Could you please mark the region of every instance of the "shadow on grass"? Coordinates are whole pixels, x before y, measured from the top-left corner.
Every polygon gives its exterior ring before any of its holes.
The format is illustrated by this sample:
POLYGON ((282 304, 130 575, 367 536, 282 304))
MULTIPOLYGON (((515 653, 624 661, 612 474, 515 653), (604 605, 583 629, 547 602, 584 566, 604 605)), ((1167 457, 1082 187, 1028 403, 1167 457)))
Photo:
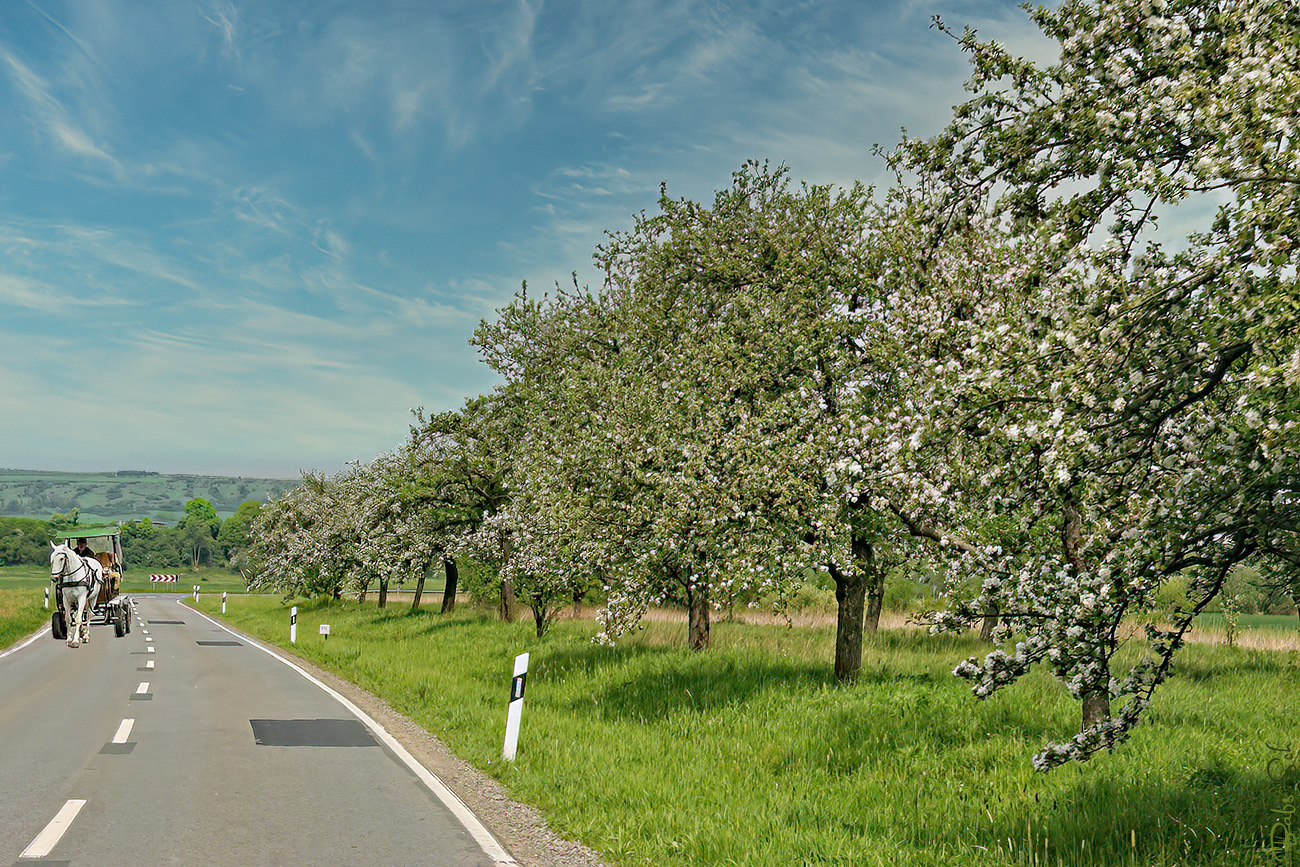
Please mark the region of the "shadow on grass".
POLYGON ((575 703, 589 709, 594 703, 605 720, 658 721, 683 711, 707 713, 750 701, 755 696, 774 691, 806 691, 834 685, 830 672, 826 666, 769 658, 757 654, 691 653, 678 649, 643 646, 609 648, 589 645, 584 647, 566 647, 540 653, 538 672, 548 677, 561 677, 572 672, 610 684, 575 703))
POLYGON ((1300 820, 1294 823, 1289 844, 1281 837, 1269 839, 1288 810, 1294 812, 1300 778, 1293 772, 1283 779, 1272 779, 1212 761, 1201 766, 1184 768, 1176 779, 1147 778, 1137 783, 1096 773, 1080 773, 1076 779, 1055 793, 1036 795, 1021 804, 993 805, 989 815, 996 817, 985 832, 989 839, 1022 841, 1048 864, 1236 864, 1293 863, 1300 850, 1300 820), (1291 860, 1275 860, 1275 845, 1289 846, 1291 860))

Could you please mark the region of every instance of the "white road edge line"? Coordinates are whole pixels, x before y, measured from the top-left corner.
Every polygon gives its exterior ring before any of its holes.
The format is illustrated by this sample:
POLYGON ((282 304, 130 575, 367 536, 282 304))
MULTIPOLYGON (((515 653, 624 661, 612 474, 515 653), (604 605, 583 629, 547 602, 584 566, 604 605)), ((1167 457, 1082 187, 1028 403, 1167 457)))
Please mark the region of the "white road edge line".
POLYGON ((0 660, 18 652, 43 637, 47 634, 47 626, 42 626, 40 629, 23 642, 1 653, 0 654, 0 660))
POLYGON ((148 693, 150 684, 149 682, 141 682, 138 686, 135 694, 139 695, 148 693))
POLYGON ((246 635, 238 632, 188 605, 182 600, 177 600, 177 604, 201 616, 229 634, 275 658, 330 695, 370 728, 385 744, 457 818, 493 862, 504 867, 519 867, 518 863, 503 847, 464 802, 433 773, 426 768, 386 729, 347 698, 290 660, 268 647, 246 635))
POLYGON ((134 722, 134 718, 127 718, 122 721, 113 738, 112 743, 117 744, 125 744, 132 730, 134 722))
POLYGON ((83 800, 74 799, 66 802, 56 815, 19 856, 23 859, 36 859, 46 857, 66 832, 74 819, 87 802, 83 800))

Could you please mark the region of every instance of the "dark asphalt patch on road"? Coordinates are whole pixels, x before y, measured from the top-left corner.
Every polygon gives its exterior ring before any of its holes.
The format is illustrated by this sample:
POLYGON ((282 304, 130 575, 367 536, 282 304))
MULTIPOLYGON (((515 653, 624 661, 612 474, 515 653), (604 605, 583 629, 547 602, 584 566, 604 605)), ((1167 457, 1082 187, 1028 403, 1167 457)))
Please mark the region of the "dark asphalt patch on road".
POLYGON ((302 719, 288 720, 254 719, 250 722, 257 744, 265 746, 312 747, 373 747, 378 745, 371 734, 360 721, 345 719, 302 719))

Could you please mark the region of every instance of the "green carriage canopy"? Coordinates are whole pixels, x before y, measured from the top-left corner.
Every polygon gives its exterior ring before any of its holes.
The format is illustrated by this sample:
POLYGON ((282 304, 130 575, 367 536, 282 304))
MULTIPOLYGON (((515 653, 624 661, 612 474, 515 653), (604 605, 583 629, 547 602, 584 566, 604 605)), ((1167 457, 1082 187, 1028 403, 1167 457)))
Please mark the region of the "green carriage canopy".
POLYGON ((112 553, 118 564, 123 564, 119 524, 87 524, 60 531, 55 534, 55 541, 74 546, 77 539, 86 538, 88 547, 95 553, 112 553))

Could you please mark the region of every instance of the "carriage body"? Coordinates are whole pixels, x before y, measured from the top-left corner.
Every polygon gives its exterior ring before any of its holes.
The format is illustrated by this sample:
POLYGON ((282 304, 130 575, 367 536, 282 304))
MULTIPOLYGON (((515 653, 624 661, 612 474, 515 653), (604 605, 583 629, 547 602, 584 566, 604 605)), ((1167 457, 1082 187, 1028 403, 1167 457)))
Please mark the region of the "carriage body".
MULTIPOLYGON (((129 599, 119 593, 124 569, 119 525, 75 527, 58 535, 55 540, 72 546, 78 539, 85 538, 88 546, 94 553, 103 570, 104 581, 97 595, 89 601, 88 617, 91 624, 112 625, 118 638, 130 632, 130 618, 129 599)), ((62 640, 66 637, 68 620, 61 593, 55 592, 55 609, 51 617, 51 631, 54 638, 62 640)))

